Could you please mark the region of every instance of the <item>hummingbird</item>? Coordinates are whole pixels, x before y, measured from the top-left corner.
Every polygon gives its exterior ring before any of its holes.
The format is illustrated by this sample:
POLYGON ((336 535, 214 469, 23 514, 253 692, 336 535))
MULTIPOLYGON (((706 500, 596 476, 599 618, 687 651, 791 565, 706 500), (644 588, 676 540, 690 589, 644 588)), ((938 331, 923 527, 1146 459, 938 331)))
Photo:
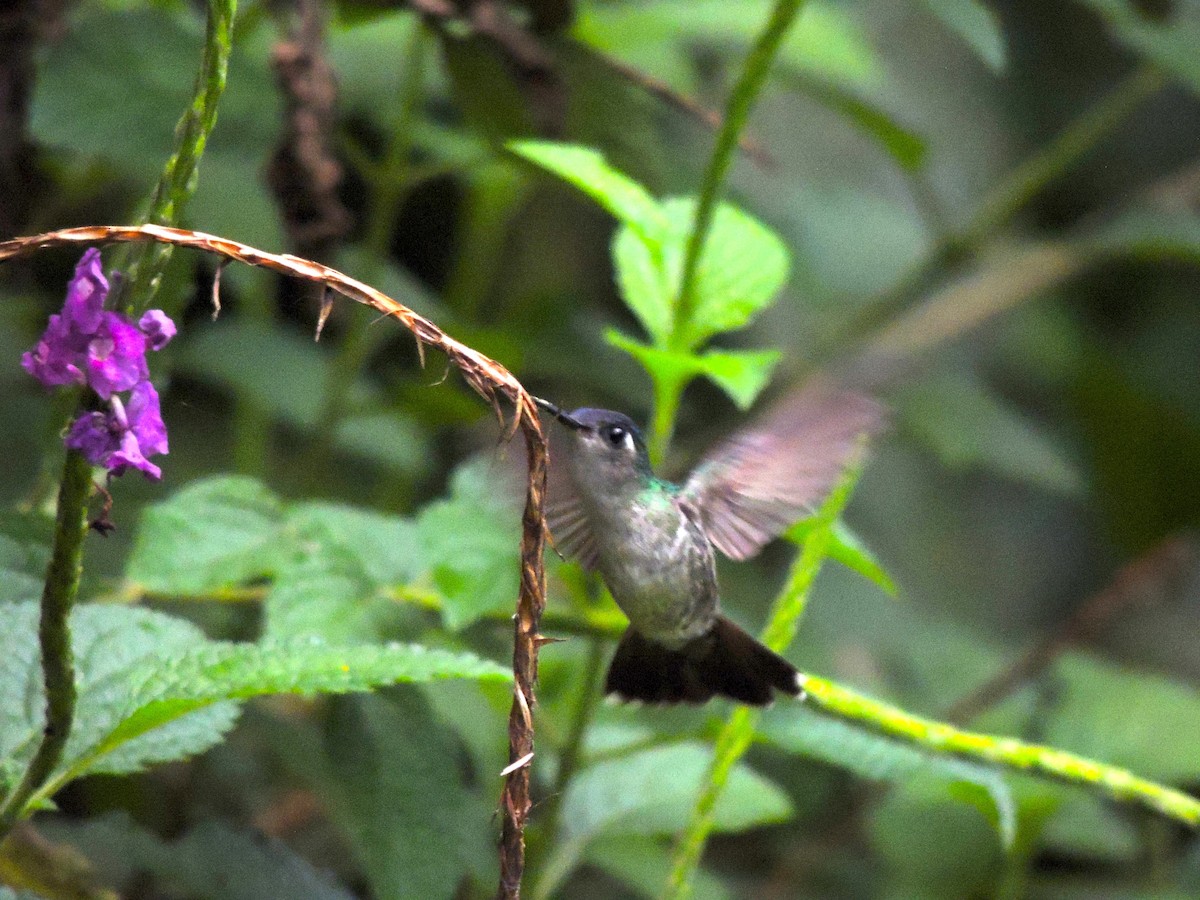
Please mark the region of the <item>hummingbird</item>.
POLYGON ((883 420, 882 406, 869 397, 819 380, 787 398, 756 424, 717 444, 681 484, 656 477, 641 430, 626 414, 585 407, 568 412, 539 397, 535 401, 565 428, 566 440, 552 440, 546 519, 556 548, 602 576, 614 600, 630 621, 607 672, 605 692, 623 699, 657 704, 704 703, 718 694, 751 705, 767 705, 778 691, 791 696, 803 695, 798 670, 720 613, 715 554, 745 561, 820 502, 858 449, 860 437, 877 432, 883 420))

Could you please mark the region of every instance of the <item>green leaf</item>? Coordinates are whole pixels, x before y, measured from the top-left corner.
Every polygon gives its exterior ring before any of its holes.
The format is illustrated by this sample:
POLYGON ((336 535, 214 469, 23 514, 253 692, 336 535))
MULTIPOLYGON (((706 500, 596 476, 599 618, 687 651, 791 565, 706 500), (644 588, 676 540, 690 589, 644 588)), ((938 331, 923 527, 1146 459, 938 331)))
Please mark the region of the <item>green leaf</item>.
POLYGON ((607 342, 633 356, 657 382, 677 382, 684 385, 699 374, 708 377, 726 392, 740 409, 748 409, 768 382, 773 369, 781 357, 778 351, 712 351, 700 354, 662 349, 645 345, 610 328, 605 334, 607 342))
POLYGON ((997 73, 1003 73, 1006 67, 1006 50, 1004 37, 997 17, 981 0, 922 0, 925 7, 949 29, 961 38, 990 69, 997 73))
MULTIPOLYGON (((860 537, 840 519, 833 524, 827 556, 875 583, 889 595, 896 596, 899 591, 894 581, 860 537)), ((784 533, 784 537, 801 546, 816 524, 816 518, 809 517, 793 525, 784 533)))
POLYGON ((597 201, 619 221, 628 227, 652 248, 660 241, 667 223, 659 204, 644 187, 609 165, 599 151, 575 145, 540 141, 512 141, 506 145, 510 151, 569 182, 597 201))
POLYGON ((311 635, 334 641, 368 641, 382 637, 376 624, 392 604, 387 597, 380 594, 377 583, 369 577, 354 552, 334 542, 302 547, 295 558, 281 567, 264 603, 264 634, 275 639, 311 635))
POLYGON ((285 897, 291 900, 350 900, 354 895, 334 882, 330 873, 321 871, 282 842, 259 831, 238 828, 211 820, 202 821, 175 840, 164 840, 132 819, 127 812, 122 811, 82 820, 67 820, 61 817, 40 823, 49 839, 75 847, 103 868, 104 881, 117 887, 123 896, 133 893, 132 882, 138 883, 137 893, 159 896, 184 896, 201 900, 258 900, 265 897, 285 897))
POLYGON ((372 896, 424 900, 462 896, 461 885, 467 875, 494 885, 494 842, 487 825, 495 802, 489 778, 487 793, 467 786, 461 764, 462 750, 451 732, 437 722, 423 696, 412 690, 395 690, 385 696, 370 696, 333 703, 323 740, 301 730, 298 742, 292 728, 280 735, 287 764, 315 785, 366 873, 372 896))
MULTIPOLYGON (((345 693, 398 682, 420 682, 443 678, 508 678, 507 669, 471 655, 408 645, 338 646, 311 639, 244 644, 206 641, 194 625, 143 608, 87 605, 76 608, 71 617, 79 694, 76 720, 62 761, 46 793, 51 793, 67 781, 91 773, 128 773, 155 762, 178 759, 200 752, 219 740, 237 717, 236 701, 267 694, 345 693)), ((0 758, 6 761, 2 776, 10 780, 32 755, 43 719, 36 635, 38 612, 36 604, 0 605, 0 632, 6 641, 0 669, 0 758)))
MULTIPOLYGON (((584 857, 587 863, 597 867, 648 897, 658 896, 671 873, 673 862, 669 843, 650 840, 640 836, 615 835, 594 840, 588 845, 584 857)), ((694 895, 709 900, 726 900, 735 894, 714 875, 701 868, 696 874, 694 895)))
POLYGON ((513 608, 517 597, 519 565, 519 521, 504 489, 497 490, 498 478, 491 460, 484 459, 459 468, 453 476, 450 497, 427 506, 418 516, 417 523, 422 557, 435 587, 444 598, 443 613, 447 626, 457 631, 489 613, 513 608))
MULTIPOLYGON (((767 0, 663 0, 650 4, 589 4, 580 8, 575 36, 643 71, 652 72, 679 90, 691 92, 697 88, 695 50, 697 43, 730 49, 740 60, 771 14, 772 3, 767 0)), ((785 66, 812 72, 841 83, 864 84, 876 80, 881 67, 876 54, 853 17, 841 6, 825 2, 808 2, 780 49, 780 62, 785 66)))
MULTIPOLYGON (((76 608, 71 615, 72 639, 78 690, 77 713, 56 779, 65 780, 91 770, 118 772, 135 770, 148 763, 180 758, 203 751, 219 740, 237 718, 236 704, 218 703, 138 740, 103 751, 106 740, 161 684, 159 672, 205 644, 203 634, 193 624, 142 608, 86 605, 76 608)), ((0 751, 2 787, 9 787, 31 758, 45 718, 37 637, 38 604, 25 603, 0 606, 0 751)))
POLYGON ((1131 256, 1155 261, 1166 260, 1178 260, 1195 265, 1200 263, 1200 217, 1187 210, 1171 210, 1136 207, 1103 225, 1087 238, 1086 246, 1108 255, 1131 256))
POLYGON ((1074 463, 1056 441, 1033 422, 1003 402, 972 373, 949 372, 918 384, 905 392, 903 406, 905 427, 935 451, 944 464, 960 468, 981 467, 1061 493, 1074 494, 1081 492, 1083 480, 1074 463))
POLYGON ((1081 0, 1105 20, 1117 40, 1184 80, 1193 92, 1200 92, 1200 55, 1195 51, 1200 44, 1200 16, 1182 4, 1169 23, 1156 20, 1144 11, 1141 4, 1124 0, 1081 0))
MULTIPOLYGON (((728 203, 719 204, 699 262, 694 290, 694 307, 690 321, 679 337, 684 348, 693 350, 712 335, 742 328, 775 299, 788 278, 789 254, 777 235, 757 220, 728 203)), ((674 310, 689 231, 693 222, 696 201, 692 198, 672 198, 662 204, 669 223, 662 244, 661 262, 653 257, 645 243, 618 233, 613 244, 614 260, 626 302, 646 325, 646 310, 674 310)), ((659 345, 665 344, 664 325, 646 328, 659 345)))
POLYGON ((286 518, 287 528, 299 542, 306 544, 336 545, 353 553, 361 564, 366 575, 378 584, 394 586, 407 583, 416 578, 423 568, 416 525, 409 519, 372 510, 325 502, 310 502, 294 505, 288 510, 286 518))
MULTIPOLYGON (((582 770, 569 784, 563 802, 562 819, 568 841, 581 841, 603 834, 671 834, 685 827, 694 797, 699 793, 712 759, 711 749, 692 742, 654 748, 598 762, 582 770)), ((742 763, 735 766, 715 811, 715 830, 719 832, 741 831, 762 824, 784 821, 792 815, 792 804, 781 790, 742 763)))
POLYGON ((428 432, 420 427, 415 420, 395 410, 350 416, 339 420, 333 440, 339 449, 381 464, 410 479, 417 479, 429 471, 432 458, 431 441, 428 432))
MULTIPOLYGON (((1009 705, 1038 702, 1038 715, 1044 729, 1039 738, 1042 742, 1135 771, 1138 775, 1162 781, 1190 783, 1200 774, 1195 748, 1200 745, 1200 698, 1193 687, 1156 675, 1123 670, 1081 653, 1070 653, 1059 658, 1049 677, 1053 690, 1040 700, 1027 696, 1009 701, 1009 705)), ((985 716, 981 727, 990 727, 985 716)))
POLYGON ((617 284, 622 298, 628 308, 632 311, 656 345, 665 347, 670 335, 674 297, 671 284, 663 265, 663 250, 659 243, 650 243, 632 228, 622 225, 615 234, 611 246, 617 284))
POLYGON ((741 410, 748 410, 769 381, 772 371, 783 355, 778 351, 714 351, 705 353, 699 357, 702 372, 724 390, 741 410))
POLYGON ((392 626, 399 609, 391 594, 396 587, 412 581, 422 570, 415 523, 401 518, 341 505, 319 502, 297 505, 286 516, 287 545, 295 550, 282 561, 264 606, 264 633, 274 638, 315 635, 331 641, 370 641, 382 639, 395 632, 392 626))
POLYGON ((927 158, 928 144, 924 138, 900 122, 878 103, 842 86, 808 76, 796 75, 787 79, 801 93, 841 115, 862 132, 877 142, 904 170, 917 171, 923 167, 927 158))
POLYGON ((143 515, 126 573, 128 579, 146 590, 166 594, 203 594, 273 573, 281 559, 281 528, 283 513, 279 500, 262 483, 246 477, 222 476, 194 482, 165 501, 148 508, 143 515))
POLYGON ((36 600, 40 598, 50 556, 53 521, 47 517, 37 513, 22 513, 14 511, 0 512, 0 603, 36 600))
POLYGON ((181 345, 177 360, 180 367, 207 382, 225 388, 271 415, 302 428, 313 428, 318 424, 327 379, 328 357, 312 339, 294 332, 243 319, 228 319, 202 328, 181 345))
POLYGON ((1000 775, 992 770, 958 759, 925 753, 915 748, 816 713, 799 705, 790 705, 785 714, 763 718, 759 731, 762 737, 785 750, 847 769, 868 779, 898 782, 923 781, 940 785, 948 797, 978 805, 980 798, 986 798, 985 813, 996 827, 1007 847, 1016 837, 1016 808, 1010 789, 1000 775))

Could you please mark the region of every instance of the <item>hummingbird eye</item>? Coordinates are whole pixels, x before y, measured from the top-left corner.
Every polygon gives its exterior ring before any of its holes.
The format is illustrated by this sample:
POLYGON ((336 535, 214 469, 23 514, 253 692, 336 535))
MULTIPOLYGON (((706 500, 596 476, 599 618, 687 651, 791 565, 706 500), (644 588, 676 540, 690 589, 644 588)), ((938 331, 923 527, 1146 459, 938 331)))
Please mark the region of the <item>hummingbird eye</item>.
POLYGON ((611 425, 604 427, 601 431, 601 435, 612 447, 617 448, 624 447, 628 449, 632 449, 633 445, 632 437, 627 429, 618 425, 611 425))

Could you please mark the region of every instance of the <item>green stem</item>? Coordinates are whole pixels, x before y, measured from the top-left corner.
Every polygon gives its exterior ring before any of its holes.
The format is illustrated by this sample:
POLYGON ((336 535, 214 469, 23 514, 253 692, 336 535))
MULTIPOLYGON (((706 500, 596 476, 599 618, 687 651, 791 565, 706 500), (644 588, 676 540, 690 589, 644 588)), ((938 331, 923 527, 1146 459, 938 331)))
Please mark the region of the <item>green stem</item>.
POLYGON ((703 181, 692 227, 686 248, 670 343, 672 349, 683 349, 694 305, 695 284, 703 248, 711 226, 721 188, 738 148, 739 137, 764 83, 780 44, 803 4, 804 0, 778 0, 768 22, 748 56, 740 77, 732 92, 703 181))
POLYGON ((654 379, 655 405, 650 435, 648 442, 648 452, 652 465, 657 466, 662 464, 673 435, 679 407, 685 385, 683 380, 673 377, 658 376, 654 379))
POLYGON ((990 192, 966 226, 960 232, 943 235, 929 254, 906 273, 889 289, 869 303, 830 339, 826 339, 815 355, 819 360, 827 358, 848 340, 865 335, 881 327, 922 296, 939 270, 972 257, 991 236, 1005 226, 1033 199, 1052 182, 1064 174, 1114 130, 1146 99, 1161 89, 1166 80, 1154 67, 1144 67, 1137 70, 1101 99, 1070 122, 1057 136, 1009 174, 990 192))
MULTIPOLYGON (((752 743, 760 714, 759 710, 743 706, 736 709, 722 728, 715 743, 714 758, 706 783, 696 803, 688 826, 678 842, 672 870, 663 896, 674 900, 689 897, 704 849, 715 822, 715 809, 733 767, 752 743)), ((828 553, 834 525, 848 502, 859 474, 859 467, 853 466, 844 476, 814 517, 814 523, 804 540, 801 551, 773 608, 763 635, 763 642, 775 652, 782 652, 794 638, 815 580, 828 553)))
MULTIPOLYGON (((225 88, 229 56, 231 52, 236 0, 209 0, 204 49, 192 103, 176 126, 176 149, 165 166, 151 199, 146 222, 171 226, 179 222, 184 207, 195 192, 199 162, 216 122, 218 105, 225 88)), ((171 252, 171 245, 148 241, 137 246, 128 265, 124 267, 128 277, 129 292, 126 304, 130 309, 143 309, 152 302, 171 252)))
POLYGON ((992 736, 960 730, 950 725, 916 716, 825 679, 802 674, 802 682, 810 702, 824 712, 936 753, 956 755, 1004 767, 1042 775, 1071 784, 1094 788, 1116 800, 1137 803, 1191 826, 1200 826, 1200 799, 1140 777, 1124 769, 1095 761, 1056 748, 1026 743, 1012 738, 992 736))
POLYGON ((66 456, 59 495, 53 548, 41 601, 39 628, 39 640, 46 704, 45 722, 42 739, 18 784, 0 806, 0 842, 24 814, 29 801, 57 767, 71 731, 76 701, 75 675, 68 619, 79 585, 83 543, 86 532, 86 507, 91 487, 91 466, 81 454, 70 450, 66 456))
POLYGON ((990 235, 1005 225, 1048 185, 1074 166, 1104 138, 1129 117, 1142 103, 1165 85, 1165 77, 1153 66, 1143 66, 1126 78, 1095 104, 1069 123, 1063 131, 1006 177, 998 189, 989 193, 969 224, 955 240, 962 248, 974 250, 990 235))

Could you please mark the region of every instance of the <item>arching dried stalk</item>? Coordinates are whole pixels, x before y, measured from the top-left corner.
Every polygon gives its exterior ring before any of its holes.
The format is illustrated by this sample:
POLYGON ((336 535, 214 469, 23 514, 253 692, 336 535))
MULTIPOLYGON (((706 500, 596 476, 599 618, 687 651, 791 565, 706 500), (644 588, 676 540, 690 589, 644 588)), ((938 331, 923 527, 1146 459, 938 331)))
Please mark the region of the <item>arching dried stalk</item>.
POLYGON ((543 640, 538 627, 545 604, 545 577, 543 561, 545 530, 542 508, 546 481, 547 449, 533 398, 505 367, 445 334, 439 327, 392 298, 330 267, 291 255, 269 253, 232 240, 190 230, 154 225, 136 226, 88 226, 60 230, 0 242, 0 261, 42 249, 67 246, 152 241, 196 249, 230 259, 324 285, 326 291, 334 292, 399 320, 413 335, 420 348, 427 344, 444 352, 474 390, 491 404, 501 418, 500 399, 507 399, 515 407, 514 426, 522 429, 527 449, 528 479, 521 545, 521 577, 515 624, 513 661, 514 699, 509 718, 509 760, 501 802, 500 897, 518 898, 524 864, 524 827, 531 805, 529 789, 534 737, 532 714, 538 650, 543 640))

